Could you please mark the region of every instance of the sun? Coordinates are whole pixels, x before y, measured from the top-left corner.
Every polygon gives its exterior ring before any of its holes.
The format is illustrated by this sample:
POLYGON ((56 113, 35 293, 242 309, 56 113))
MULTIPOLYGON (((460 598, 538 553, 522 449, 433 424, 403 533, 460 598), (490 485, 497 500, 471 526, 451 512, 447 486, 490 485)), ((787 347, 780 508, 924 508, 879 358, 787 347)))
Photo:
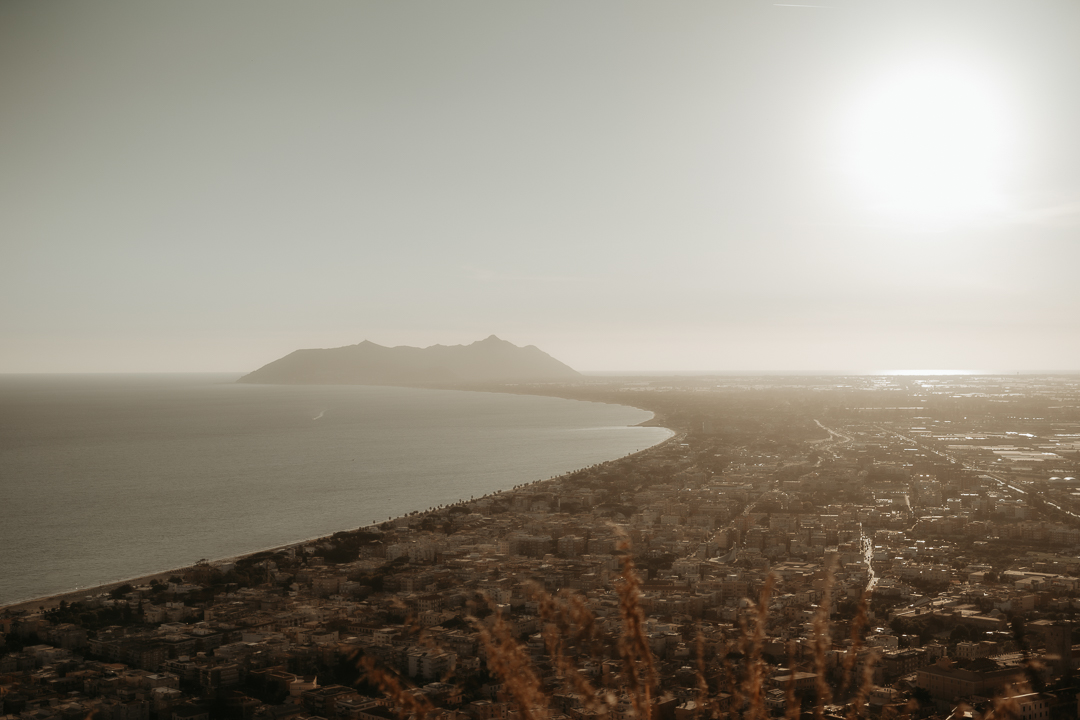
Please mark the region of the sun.
POLYGON ((961 65, 941 61, 915 63, 875 79, 851 112, 843 134, 846 169, 863 204, 877 213, 901 222, 927 226, 952 225, 977 220, 1003 210, 1002 191, 1007 172, 1010 134, 1006 102, 990 78, 961 65))

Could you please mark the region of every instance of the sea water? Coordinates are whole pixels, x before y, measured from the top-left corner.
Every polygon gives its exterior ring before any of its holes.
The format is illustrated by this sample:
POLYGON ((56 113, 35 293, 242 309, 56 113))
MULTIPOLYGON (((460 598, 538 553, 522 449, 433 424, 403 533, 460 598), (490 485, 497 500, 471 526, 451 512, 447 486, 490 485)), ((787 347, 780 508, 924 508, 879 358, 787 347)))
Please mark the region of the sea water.
POLYGON ((0 376, 0 605, 291 543, 502 490, 632 453, 671 437, 669 429, 637 426, 652 414, 632 407, 526 395, 363 386, 278 386, 235 384, 236 375, 196 375, 0 376))

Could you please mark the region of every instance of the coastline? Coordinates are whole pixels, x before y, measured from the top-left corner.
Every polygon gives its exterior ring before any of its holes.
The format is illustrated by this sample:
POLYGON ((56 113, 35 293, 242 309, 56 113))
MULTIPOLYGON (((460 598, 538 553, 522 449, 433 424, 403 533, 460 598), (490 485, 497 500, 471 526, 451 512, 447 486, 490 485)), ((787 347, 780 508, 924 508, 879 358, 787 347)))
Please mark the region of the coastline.
MULTIPOLYGON (((63 602, 72 603, 99 596, 127 584, 135 586, 148 584, 154 580, 164 581, 170 577, 191 570, 196 565, 186 565, 165 570, 130 577, 118 580, 0 605, 0 614, 29 614, 58 607, 63 602)), ((668 430, 672 435, 658 443, 629 454, 603 461, 597 465, 632 458, 648 453, 679 439, 682 435, 675 429, 659 423, 660 418, 654 410, 622 402, 574 397, 572 392, 564 394, 523 392, 518 388, 498 390, 491 388, 471 388, 470 391, 491 392, 525 395, 546 395, 572 400, 620 405, 652 413, 652 418, 627 427, 656 427, 668 430)), ((304 545, 330 537, 331 532, 234 555, 209 560, 209 564, 232 562, 264 552, 272 552, 304 545)), ((458 505, 498 494, 511 493, 523 487, 533 487, 557 481, 584 468, 577 468, 556 476, 498 490, 478 498, 460 499, 453 504, 458 505)), ((395 522, 414 513, 421 516, 433 510, 429 507, 422 510, 411 511, 392 518, 389 522, 395 522)), ((372 525, 344 528, 334 532, 343 532, 371 526, 372 525)))

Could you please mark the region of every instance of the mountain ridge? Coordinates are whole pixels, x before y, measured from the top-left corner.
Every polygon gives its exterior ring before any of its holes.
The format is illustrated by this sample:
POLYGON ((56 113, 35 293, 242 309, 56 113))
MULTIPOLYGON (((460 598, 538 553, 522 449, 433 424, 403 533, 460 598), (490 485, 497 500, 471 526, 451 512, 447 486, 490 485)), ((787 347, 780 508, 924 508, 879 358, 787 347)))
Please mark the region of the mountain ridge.
POLYGON ((382 346, 366 339, 354 345, 331 348, 296 350, 240 378, 237 382, 269 384, 357 384, 386 385, 469 384, 562 381, 581 378, 579 373, 533 345, 520 347, 493 335, 466 345, 434 345, 423 348, 411 346, 382 346))

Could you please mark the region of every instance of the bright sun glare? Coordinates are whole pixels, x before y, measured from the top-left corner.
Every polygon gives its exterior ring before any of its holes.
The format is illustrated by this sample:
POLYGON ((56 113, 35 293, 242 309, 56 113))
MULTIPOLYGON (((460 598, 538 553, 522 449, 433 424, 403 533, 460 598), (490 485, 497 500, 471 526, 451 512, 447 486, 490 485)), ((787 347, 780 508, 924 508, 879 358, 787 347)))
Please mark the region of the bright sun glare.
POLYGON ((912 65, 885 77, 879 77, 854 109, 846 129, 847 165, 864 202, 877 212, 898 222, 928 227, 948 226, 977 220, 1004 210, 1001 194, 1006 172, 1009 134, 1005 106, 994 84, 970 69, 943 62, 912 65))

